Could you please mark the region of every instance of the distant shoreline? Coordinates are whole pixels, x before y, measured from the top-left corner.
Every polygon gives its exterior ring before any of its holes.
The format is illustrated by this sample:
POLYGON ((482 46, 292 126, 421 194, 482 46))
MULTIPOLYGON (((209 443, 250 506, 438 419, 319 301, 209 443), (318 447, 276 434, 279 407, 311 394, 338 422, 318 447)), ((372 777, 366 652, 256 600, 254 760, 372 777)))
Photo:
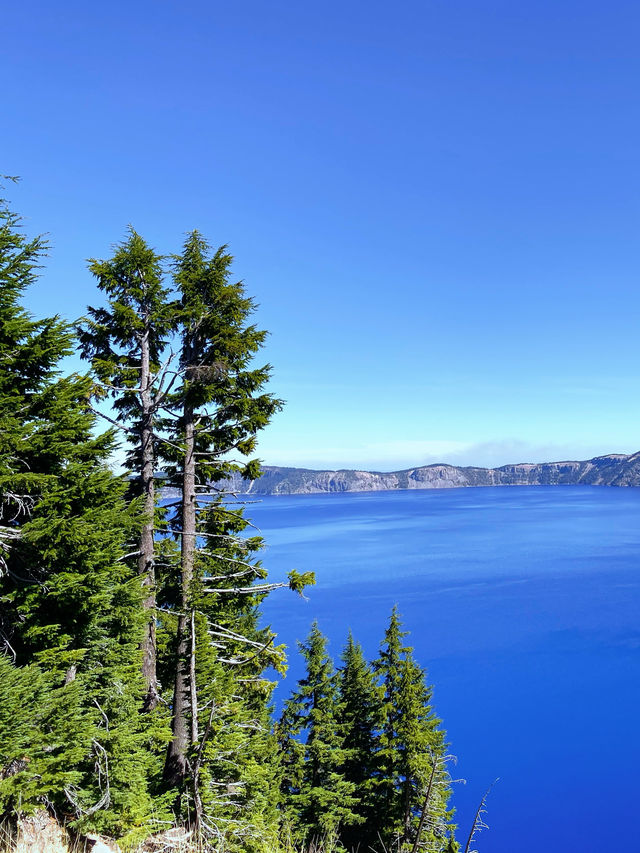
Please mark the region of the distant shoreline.
MULTIPOLYGON (((640 452, 631 455, 611 454, 582 461, 567 461, 544 463, 520 463, 491 468, 434 464, 385 473, 353 469, 321 470, 275 466, 264 466, 262 476, 254 481, 243 480, 238 474, 218 484, 220 488, 243 496, 350 493, 408 490, 431 490, 495 486, 527 486, 582 485, 630 487, 640 486, 640 452)), ((164 497, 172 497, 171 486, 162 490, 164 497)))

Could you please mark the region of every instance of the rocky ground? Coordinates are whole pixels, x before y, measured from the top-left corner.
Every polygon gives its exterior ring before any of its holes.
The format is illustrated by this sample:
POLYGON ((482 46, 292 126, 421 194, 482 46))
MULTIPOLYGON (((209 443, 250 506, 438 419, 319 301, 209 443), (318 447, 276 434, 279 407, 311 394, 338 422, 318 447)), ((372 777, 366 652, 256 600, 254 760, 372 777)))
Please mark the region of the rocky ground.
MULTIPOLYGON (((120 847, 114 840, 92 834, 81 837, 71 837, 59 823, 44 809, 35 814, 21 819, 16 826, 0 828, 0 853, 120 853, 120 847)), ((131 853, 192 853, 196 853, 188 831, 181 829, 171 829, 162 833, 151 836, 131 853)))

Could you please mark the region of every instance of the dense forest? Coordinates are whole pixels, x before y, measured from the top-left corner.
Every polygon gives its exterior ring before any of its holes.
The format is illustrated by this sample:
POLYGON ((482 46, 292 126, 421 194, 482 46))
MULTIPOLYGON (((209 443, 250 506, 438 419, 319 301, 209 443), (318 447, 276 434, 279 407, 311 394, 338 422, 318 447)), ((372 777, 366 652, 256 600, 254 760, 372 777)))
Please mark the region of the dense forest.
POLYGON ((109 259, 93 259, 88 266, 97 288, 95 303, 78 322, 32 316, 22 305, 24 291, 36 278, 47 248, 43 238, 26 236, 19 216, 2 202, 0 224, 0 817, 8 838, 23 818, 44 810, 80 840, 90 834, 116 839, 122 849, 169 849, 169 834, 199 850, 223 851, 370 850, 382 852, 457 851, 446 740, 424 670, 414 658, 395 608, 374 661, 367 661, 357 640, 349 636, 336 668, 317 623, 300 646, 306 671, 276 716, 273 705, 274 679, 286 672, 285 650, 261 617, 261 602, 281 586, 298 595, 315 580, 311 574, 291 573, 287 583, 270 583, 259 558, 262 543, 239 497, 224 490, 231 477, 257 479, 256 437, 283 404, 268 389, 271 368, 258 358, 266 333, 251 322, 256 305, 231 275, 232 258, 224 246, 213 249, 198 231, 188 234, 178 256, 161 256, 131 229, 109 259), (85 358, 86 374, 65 372, 62 365, 74 351, 85 358), (126 475, 114 474, 112 459, 117 446, 126 448, 126 475), (159 479, 176 497, 160 501, 159 479), (164 848, 143 846, 164 837, 164 848))

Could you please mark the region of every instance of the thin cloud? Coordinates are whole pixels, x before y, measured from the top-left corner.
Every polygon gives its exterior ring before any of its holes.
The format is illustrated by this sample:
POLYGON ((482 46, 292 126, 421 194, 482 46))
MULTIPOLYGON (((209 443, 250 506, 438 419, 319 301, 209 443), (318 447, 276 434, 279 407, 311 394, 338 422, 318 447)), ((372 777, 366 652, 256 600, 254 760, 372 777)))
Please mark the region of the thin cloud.
POLYGON ((482 442, 469 442, 442 440, 412 440, 368 443, 358 446, 329 447, 309 449, 295 448, 286 449, 266 448, 259 450, 265 464, 292 467, 301 467, 332 470, 342 468, 388 471, 439 463, 461 466, 498 467, 502 465, 528 462, 535 463, 576 459, 585 459, 614 452, 631 453, 637 448, 608 446, 583 443, 568 444, 554 443, 535 443, 511 439, 482 442))

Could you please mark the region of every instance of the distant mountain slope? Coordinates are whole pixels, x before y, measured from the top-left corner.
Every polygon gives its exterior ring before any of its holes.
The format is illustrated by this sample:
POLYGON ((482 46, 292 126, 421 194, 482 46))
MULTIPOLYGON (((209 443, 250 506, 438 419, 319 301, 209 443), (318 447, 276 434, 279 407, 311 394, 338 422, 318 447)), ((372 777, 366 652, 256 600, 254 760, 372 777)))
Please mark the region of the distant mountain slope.
POLYGON ((245 481, 237 476, 224 485, 236 493, 261 495, 274 494, 299 494, 378 491, 405 489, 438 489, 481 486, 537 485, 571 485, 580 484, 595 485, 640 486, 640 452, 632 455, 611 454, 584 461, 568 461, 536 464, 526 463, 507 465, 495 468, 460 467, 444 464, 435 464, 387 473, 356 470, 319 470, 265 466, 261 477, 255 481, 245 481))

